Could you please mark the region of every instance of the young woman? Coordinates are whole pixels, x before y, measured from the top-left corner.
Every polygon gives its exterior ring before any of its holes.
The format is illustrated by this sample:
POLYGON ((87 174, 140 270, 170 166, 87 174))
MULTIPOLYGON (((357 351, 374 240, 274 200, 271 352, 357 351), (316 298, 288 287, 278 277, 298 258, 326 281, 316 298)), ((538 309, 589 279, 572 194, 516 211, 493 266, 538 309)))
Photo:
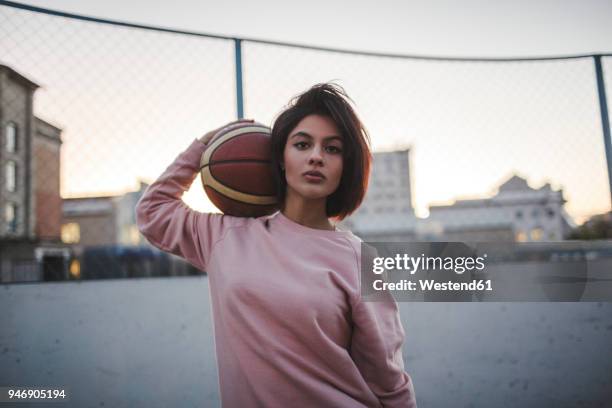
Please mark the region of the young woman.
POLYGON ((272 152, 281 210, 270 216, 246 218, 193 211, 180 199, 198 174, 199 161, 208 141, 218 132, 244 121, 238 121, 210 132, 192 143, 145 192, 136 209, 138 228, 155 247, 181 256, 208 274, 212 308, 221 397, 223 407, 417 407, 411 377, 405 372, 402 357, 403 331, 396 302, 367 302, 362 299, 360 283, 361 240, 350 232, 337 228, 331 220, 341 220, 358 208, 366 192, 371 160, 368 134, 352 108, 343 89, 336 84, 319 84, 294 99, 275 121, 272 130, 272 152))

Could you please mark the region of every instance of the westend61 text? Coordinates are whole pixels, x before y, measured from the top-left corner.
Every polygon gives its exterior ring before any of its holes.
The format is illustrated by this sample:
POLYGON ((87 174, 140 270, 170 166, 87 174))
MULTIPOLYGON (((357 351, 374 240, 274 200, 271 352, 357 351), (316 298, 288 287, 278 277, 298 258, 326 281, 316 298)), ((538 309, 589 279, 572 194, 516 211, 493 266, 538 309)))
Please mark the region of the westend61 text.
MULTIPOLYGON (((418 288, 423 291, 493 291, 492 287, 491 280, 473 280, 470 282, 454 282, 450 281, 444 282, 439 282, 429 279, 431 280, 419 280, 418 288)), ((373 288, 378 291, 390 290, 393 291, 417 291, 417 282, 406 280, 405 279, 398 282, 385 282, 382 280, 375 280, 373 283, 373 288)))

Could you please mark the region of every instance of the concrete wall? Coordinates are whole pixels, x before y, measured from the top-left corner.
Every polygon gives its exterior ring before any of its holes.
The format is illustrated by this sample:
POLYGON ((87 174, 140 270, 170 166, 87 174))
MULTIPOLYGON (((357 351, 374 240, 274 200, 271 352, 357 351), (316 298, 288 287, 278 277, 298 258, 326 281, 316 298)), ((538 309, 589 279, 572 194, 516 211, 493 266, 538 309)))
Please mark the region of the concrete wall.
MULTIPOLYGON (((0 291, 0 385, 68 386, 72 394, 72 403, 60 406, 89 407, 219 407, 207 277, 190 277, 2 285, 0 291)), ((612 303, 400 303, 402 319, 407 336, 404 351, 406 369, 412 375, 420 407, 605 407, 612 401, 612 303)))

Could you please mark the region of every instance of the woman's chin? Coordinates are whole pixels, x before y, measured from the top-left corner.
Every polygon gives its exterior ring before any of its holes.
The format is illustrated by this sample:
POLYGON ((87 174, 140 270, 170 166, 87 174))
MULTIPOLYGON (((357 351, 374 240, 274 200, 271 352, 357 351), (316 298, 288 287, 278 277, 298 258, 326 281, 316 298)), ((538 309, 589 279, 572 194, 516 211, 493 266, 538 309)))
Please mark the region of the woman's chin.
POLYGON ((324 199, 331 194, 331 193, 326 190, 328 189, 312 188, 309 188, 298 191, 298 193, 303 199, 310 200, 315 200, 324 199))

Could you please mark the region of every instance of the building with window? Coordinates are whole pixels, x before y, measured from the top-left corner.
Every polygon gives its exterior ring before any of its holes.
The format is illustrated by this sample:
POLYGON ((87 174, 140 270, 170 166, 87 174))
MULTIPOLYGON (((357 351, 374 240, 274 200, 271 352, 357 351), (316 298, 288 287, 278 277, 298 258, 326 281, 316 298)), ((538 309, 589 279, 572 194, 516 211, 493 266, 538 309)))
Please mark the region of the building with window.
POLYGON ((45 280, 63 279, 66 275, 69 250, 60 240, 61 213, 60 176, 61 129, 33 115, 33 98, 38 85, 8 66, 0 64, 0 281, 45 280))
POLYGON ((77 268, 81 272, 81 262, 87 263, 85 278, 113 278, 160 276, 194 275, 199 273, 196 268, 177 256, 162 253, 156 248, 149 244, 139 231, 136 222, 135 207, 149 185, 141 181, 138 190, 112 196, 80 197, 63 199, 63 221, 61 232, 63 242, 71 248, 74 258, 71 268, 77 268), (104 254, 110 262, 113 256, 133 259, 118 270, 116 276, 107 276, 113 268, 99 261, 91 260, 96 257, 102 259, 104 254))
POLYGON ((428 241, 516 242, 545 242, 565 240, 575 224, 565 210, 562 190, 553 190, 548 183, 537 189, 530 187, 525 179, 517 175, 512 176, 500 185, 494 196, 488 198, 456 200, 452 205, 430 205, 428 218, 417 218, 413 210, 410 176, 409 150, 373 153, 373 166, 369 189, 362 206, 339 225, 351 230, 365 241, 377 242, 428 241))
POLYGON ((138 190, 110 196, 80 197, 63 199, 63 223, 61 229, 61 235, 64 243, 71 244, 78 255, 83 247, 92 246, 115 245, 139 246, 148 244, 137 228, 135 216, 135 208, 138 201, 148 186, 146 183, 141 182, 138 190))
POLYGON ((531 188, 526 180, 514 174, 499 186, 497 193, 491 198, 459 200, 450 205, 435 205, 429 207, 430 215, 420 223, 420 230, 429 232, 419 234, 424 238, 433 238, 451 241, 488 241, 523 242, 560 241, 568 236, 574 224, 564 208, 565 201, 562 190, 553 190, 548 182, 538 189, 531 188))

